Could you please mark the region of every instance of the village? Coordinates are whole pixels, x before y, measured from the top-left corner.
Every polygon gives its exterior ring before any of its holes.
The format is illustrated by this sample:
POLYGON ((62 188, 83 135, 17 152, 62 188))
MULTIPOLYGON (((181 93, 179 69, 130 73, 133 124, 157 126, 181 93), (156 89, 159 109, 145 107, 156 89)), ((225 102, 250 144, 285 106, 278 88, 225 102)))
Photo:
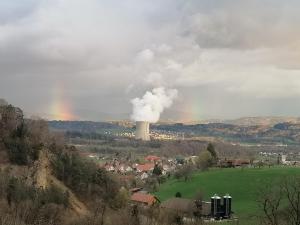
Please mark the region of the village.
MULTIPOLYGON (((160 157, 156 155, 147 155, 138 163, 116 157, 109 160, 99 162, 99 167, 104 169, 108 172, 118 177, 124 188, 128 190, 130 198, 130 203, 132 207, 141 207, 144 209, 149 209, 153 207, 159 207, 164 210, 178 214, 182 220, 192 220, 199 217, 205 220, 239 220, 232 210, 232 197, 228 194, 221 197, 216 194, 209 199, 197 198, 192 199, 181 196, 181 192, 173 193, 174 197, 162 202, 154 193, 158 190, 160 184, 164 183, 168 179, 172 177, 180 179, 188 179, 193 170, 197 167, 199 156, 175 157, 160 157)), ((215 168, 237 168, 235 169, 268 167, 277 165, 286 166, 299 166, 298 155, 296 156, 292 153, 259 152, 259 157, 253 160, 249 159, 218 159, 215 168)), ((85 153, 85 156, 92 159, 97 159, 98 155, 94 153, 89 154, 85 153)))

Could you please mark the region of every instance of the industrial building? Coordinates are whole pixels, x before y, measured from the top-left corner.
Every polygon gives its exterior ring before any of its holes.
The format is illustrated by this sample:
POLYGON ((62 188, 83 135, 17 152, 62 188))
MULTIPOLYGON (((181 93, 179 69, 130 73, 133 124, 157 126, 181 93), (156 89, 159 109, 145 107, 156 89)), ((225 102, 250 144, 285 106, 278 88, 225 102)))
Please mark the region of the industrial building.
POLYGON ((150 136, 149 132, 150 126, 149 122, 143 121, 137 121, 136 124, 136 126, 135 139, 139 140, 148 141, 150 140, 150 136))

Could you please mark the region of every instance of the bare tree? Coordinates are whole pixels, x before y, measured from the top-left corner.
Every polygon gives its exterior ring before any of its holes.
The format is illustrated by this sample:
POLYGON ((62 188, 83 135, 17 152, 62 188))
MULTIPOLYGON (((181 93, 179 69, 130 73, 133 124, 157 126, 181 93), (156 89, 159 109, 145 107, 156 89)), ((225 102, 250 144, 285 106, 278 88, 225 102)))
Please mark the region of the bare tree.
POLYGON ((274 183, 267 185, 263 188, 260 191, 258 202, 263 214, 261 217, 262 224, 267 225, 284 225, 282 224, 291 225, 300 225, 300 176, 292 176, 294 177, 285 178, 279 182, 274 183))
POLYGON ((296 225, 300 225, 300 177, 289 177, 291 178, 287 178, 284 180, 282 185, 284 193, 288 201, 288 207, 285 214, 286 215, 286 219, 289 223, 287 224, 296 225))
POLYGON ((280 217, 280 207, 283 197, 283 192, 281 187, 280 186, 276 186, 276 188, 272 188, 270 192, 270 186, 265 186, 267 187, 262 190, 261 190, 258 201, 262 211, 263 211, 263 215, 261 219, 262 223, 268 225, 280 225, 279 221, 280 217))
POLYGON ((184 178, 184 181, 188 181, 189 178, 190 180, 193 170, 193 165, 191 164, 184 164, 181 168, 176 171, 174 175, 176 179, 179 179, 184 178))

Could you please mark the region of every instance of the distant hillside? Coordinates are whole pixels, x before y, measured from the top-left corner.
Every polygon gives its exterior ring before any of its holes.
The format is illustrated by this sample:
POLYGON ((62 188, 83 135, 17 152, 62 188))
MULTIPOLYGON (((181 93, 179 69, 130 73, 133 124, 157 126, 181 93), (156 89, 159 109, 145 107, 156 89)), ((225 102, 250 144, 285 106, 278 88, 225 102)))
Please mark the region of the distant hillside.
MULTIPOLYGON (((242 125, 225 123, 215 123, 195 124, 191 125, 179 123, 172 124, 170 123, 165 123, 151 124, 151 130, 158 132, 165 133, 171 132, 178 133, 184 133, 186 138, 212 137, 234 142, 261 144, 273 144, 296 145, 300 145, 300 121, 296 124, 297 120, 289 120, 290 122, 283 122, 272 124, 283 119, 277 118, 269 119, 265 122, 260 118, 256 120, 254 118, 248 120, 251 125, 247 125, 246 119, 240 120, 242 125), (253 125, 254 122, 259 123, 253 125)), ((100 133, 106 133, 115 134, 119 132, 126 131, 132 132, 134 129, 134 124, 128 121, 120 122, 102 122, 80 121, 50 121, 49 125, 51 129, 65 131, 73 131, 87 133, 91 132, 100 133)))
POLYGON ((300 145, 300 123, 279 123, 274 125, 261 125, 243 126, 231 124, 219 123, 209 123, 211 124, 206 124, 186 125, 182 124, 164 125, 157 125, 152 127, 158 130, 178 132, 182 132, 191 137, 196 136, 209 136, 223 138, 224 140, 238 142, 250 143, 271 144, 293 144, 300 145))
POLYGON ((102 122, 82 121, 50 121, 48 122, 50 129, 67 131, 71 131, 90 132, 96 132, 100 130, 120 129, 123 126, 116 124, 118 123, 102 122))
POLYGON ((232 120, 227 120, 223 122, 225 123, 232 124, 242 126, 250 126, 257 125, 268 126, 272 126, 279 123, 287 123, 285 122, 292 123, 300 123, 300 118, 298 117, 245 117, 241 118, 232 120))

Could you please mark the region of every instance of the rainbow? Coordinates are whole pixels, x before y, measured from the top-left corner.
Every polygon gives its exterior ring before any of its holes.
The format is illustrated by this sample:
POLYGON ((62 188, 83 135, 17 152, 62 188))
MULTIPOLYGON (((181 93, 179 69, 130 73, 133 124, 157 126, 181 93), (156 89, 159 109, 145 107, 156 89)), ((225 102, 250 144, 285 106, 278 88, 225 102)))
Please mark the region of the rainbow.
POLYGON ((50 112, 52 119, 57 120, 74 120, 77 118, 72 112, 71 102, 65 97, 64 91, 64 87, 61 85, 56 85, 54 89, 53 90, 53 98, 52 103, 50 107, 50 112))
POLYGON ((197 121, 199 121, 204 118, 203 117, 201 109, 201 105, 199 99, 188 99, 190 100, 186 100, 183 105, 182 110, 180 117, 180 121, 184 123, 189 123, 197 121))

